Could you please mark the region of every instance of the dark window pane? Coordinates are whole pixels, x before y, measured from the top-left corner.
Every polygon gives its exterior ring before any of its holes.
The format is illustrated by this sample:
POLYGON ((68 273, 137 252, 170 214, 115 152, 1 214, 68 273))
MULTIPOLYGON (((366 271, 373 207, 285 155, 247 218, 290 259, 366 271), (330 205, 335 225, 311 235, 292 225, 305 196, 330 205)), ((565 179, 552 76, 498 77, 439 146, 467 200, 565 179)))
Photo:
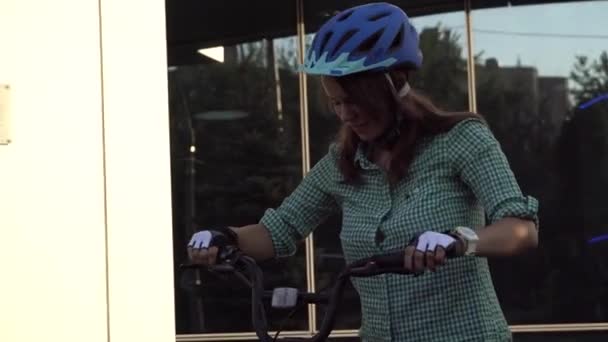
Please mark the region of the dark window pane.
POLYGON ((608 62, 604 13, 608 12, 608 2, 583 1, 570 3, 512 7, 473 11, 474 46, 478 55, 476 73, 478 110, 486 117, 505 152, 523 191, 540 200, 540 246, 535 252, 513 259, 492 261, 493 278, 505 313, 511 324, 597 322, 608 322, 608 243, 588 244, 588 240, 594 236, 608 233, 608 108, 607 102, 599 102, 585 109, 576 107, 595 97, 608 93, 608 62))
MULTIPOLYGON (((171 117, 171 148, 175 253, 176 265, 186 260, 186 245, 192 233, 200 229, 227 225, 238 226, 257 223, 266 208, 278 206, 302 178, 299 96, 295 49, 295 2, 274 3, 274 10, 283 9, 283 26, 276 28, 277 22, 263 23, 271 16, 253 18, 235 11, 233 2, 207 1, 177 1, 168 6, 170 111, 171 117), (197 49, 214 47, 199 54, 197 49), (179 33, 188 22, 189 29, 179 33)), ((204 272, 200 274, 201 284, 197 286, 195 272, 181 273, 176 268, 176 321, 178 334, 252 331, 250 290, 233 276, 221 277, 204 272)), ((297 255, 288 259, 263 264, 266 289, 283 286, 306 287, 304 248, 297 255)), ((302 330, 308 327, 306 307, 302 307, 282 329, 289 330, 302 330)), ((277 329, 288 313, 269 309, 268 316, 271 329, 277 329)), ((257 14, 262 9, 253 7, 257 14)))
MULTIPOLYGON (((420 35, 421 45, 425 60, 422 70, 414 74, 413 87, 430 97, 437 105, 452 110, 467 110, 468 104, 466 57, 466 43, 463 31, 464 23, 464 14, 460 12, 416 17, 412 20, 420 35)), ((339 122, 324 97, 319 77, 308 77, 308 99, 310 122, 310 132, 311 158, 313 165, 326 154, 329 146, 334 140, 339 126, 339 122)), ((339 236, 341 225, 341 217, 337 215, 332 217, 314 231, 316 285, 319 290, 333 285, 333 281, 341 268, 345 266, 339 236)), ((305 9, 306 31, 315 32, 325 19, 336 11, 363 3, 362 1, 331 2, 307 1, 305 9)), ((358 329, 360 325, 360 305, 357 293, 349 282, 346 288, 343 301, 336 320, 336 329, 358 329)), ((389 1, 408 11, 408 1, 389 1)), ((317 323, 320 325, 325 312, 323 307, 319 306, 317 323)), ((312 42, 313 34, 308 34, 307 39, 308 46, 312 42)))

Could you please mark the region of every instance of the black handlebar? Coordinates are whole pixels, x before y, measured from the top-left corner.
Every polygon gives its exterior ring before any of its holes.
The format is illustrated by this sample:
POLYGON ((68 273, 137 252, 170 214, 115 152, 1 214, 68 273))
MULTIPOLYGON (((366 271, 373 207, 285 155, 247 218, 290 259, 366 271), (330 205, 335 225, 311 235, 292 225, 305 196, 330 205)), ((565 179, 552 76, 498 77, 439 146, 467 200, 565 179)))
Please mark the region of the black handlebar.
MULTIPOLYGON (((337 308, 342 298, 344 287, 349 277, 369 277, 387 273, 404 274, 412 273, 404 267, 404 249, 383 254, 375 255, 368 258, 358 260, 347 265, 339 275, 331 290, 325 315, 318 333, 310 338, 280 338, 281 342, 325 341, 333 329, 337 308)), ((186 264, 180 265, 180 269, 204 268, 212 272, 221 273, 233 273, 252 289, 252 317, 255 330, 258 337, 262 342, 271 342, 275 340, 268 335, 268 328, 264 306, 262 302, 265 293, 263 287, 263 275, 261 270, 254 259, 245 255, 239 250, 235 248, 229 248, 220 263, 213 266, 205 266, 197 264, 186 264)), ((456 257, 454 250, 450 249, 445 253, 448 258, 456 257)), ((312 302, 317 294, 309 294, 312 302)), ((327 302, 326 298, 317 301, 327 302)))

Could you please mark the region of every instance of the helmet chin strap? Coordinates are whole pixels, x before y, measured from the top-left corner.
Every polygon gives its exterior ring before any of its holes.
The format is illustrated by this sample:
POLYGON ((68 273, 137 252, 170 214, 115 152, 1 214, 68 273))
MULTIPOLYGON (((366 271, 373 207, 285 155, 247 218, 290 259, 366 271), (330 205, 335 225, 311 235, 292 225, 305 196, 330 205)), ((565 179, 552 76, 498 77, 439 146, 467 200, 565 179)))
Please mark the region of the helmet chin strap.
MULTIPOLYGON (((400 129, 403 119, 403 117, 397 113, 393 114, 392 121, 384 132, 378 137, 374 139, 373 144, 384 148, 388 147, 392 147, 399 137, 400 135, 400 129)), ((391 78, 389 74, 385 72, 385 76, 388 82, 393 94, 396 102, 398 101, 407 95, 411 89, 411 88, 408 82, 405 82, 401 89, 397 91, 391 78)))

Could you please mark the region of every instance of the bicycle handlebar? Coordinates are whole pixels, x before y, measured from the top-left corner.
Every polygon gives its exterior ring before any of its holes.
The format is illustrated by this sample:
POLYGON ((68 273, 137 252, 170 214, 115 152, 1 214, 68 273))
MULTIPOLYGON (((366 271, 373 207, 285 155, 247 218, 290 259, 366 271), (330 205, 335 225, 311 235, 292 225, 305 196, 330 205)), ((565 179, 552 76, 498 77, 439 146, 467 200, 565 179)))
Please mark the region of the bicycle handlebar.
MULTIPOLYGON (((280 338, 281 342, 325 341, 333 329, 336 311, 341 300, 346 281, 351 277, 369 277, 387 273, 402 274, 409 274, 413 273, 403 267, 404 259, 404 250, 398 250, 383 254, 374 255, 368 258, 360 259, 348 264, 339 274, 329 297, 328 306, 318 333, 310 338, 280 338)), ((209 267, 197 264, 181 264, 179 269, 203 268, 215 273, 233 273, 252 289, 252 318, 257 337, 263 342, 271 342, 275 340, 268 335, 268 328, 265 311, 262 299, 264 295, 262 271, 254 259, 245 255, 235 247, 225 253, 226 258, 220 263, 209 267)), ((454 250, 450 249, 445 253, 448 258, 456 257, 454 250)))

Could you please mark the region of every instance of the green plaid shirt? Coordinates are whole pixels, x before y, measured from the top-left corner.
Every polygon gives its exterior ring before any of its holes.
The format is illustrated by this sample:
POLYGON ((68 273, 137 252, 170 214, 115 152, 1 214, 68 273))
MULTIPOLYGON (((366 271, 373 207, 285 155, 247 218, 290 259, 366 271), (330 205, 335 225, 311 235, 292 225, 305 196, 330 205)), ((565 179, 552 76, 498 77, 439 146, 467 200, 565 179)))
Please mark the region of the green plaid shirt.
MULTIPOLYGON (((260 221, 271 231, 276 256, 281 257, 293 255, 299 242, 330 215, 342 211, 342 226, 340 238, 347 262, 405 246, 414 236, 428 230, 445 231, 460 225, 479 228, 486 224, 486 215, 490 223, 507 216, 527 218, 537 222, 538 201, 522 194, 498 142, 485 124, 475 119, 468 119, 459 123, 448 132, 429 138, 419 145, 408 177, 393 187, 389 185, 385 172, 367 159, 361 146, 354 159, 362 169, 363 186, 345 185, 337 166, 338 152, 334 146, 311 170, 291 195, 276 209, 268 209, 260 221), (376 235, 380 231, 386 237, 377 243, 376 235)), ((361 299, 362 317, 361 337, 365 341, 431 341, 435 342, 510 341, 511 335, 496 296, 486 259, 479 257, 464 257, 449 261, 435 273, 428 272, 418 277, 391 274, 351 279, 361 299)))

